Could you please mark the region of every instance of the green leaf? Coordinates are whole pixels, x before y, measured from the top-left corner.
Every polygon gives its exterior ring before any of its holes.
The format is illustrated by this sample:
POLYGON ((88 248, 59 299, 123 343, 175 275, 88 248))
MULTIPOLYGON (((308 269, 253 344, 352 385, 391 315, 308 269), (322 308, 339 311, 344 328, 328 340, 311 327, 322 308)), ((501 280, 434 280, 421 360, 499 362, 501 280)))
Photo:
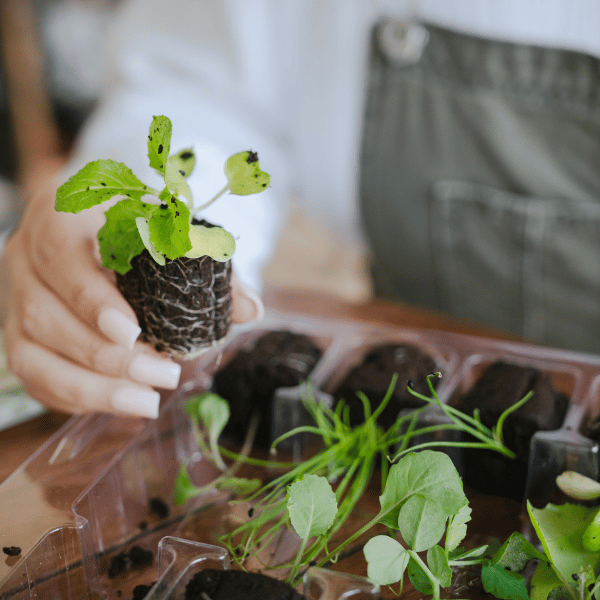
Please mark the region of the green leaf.
POLYGON ((452 582, 452 571, 448 564, 448 560, 446 552, 438 544, 428 549, 427 554, 427 564, 429 569, 438 581, 441 587, 445 588, 450 586, 452 582))
POLYGON ((520 533, 514 532, 505 542, 492 558, 491 563, 493 565, 497 564, 503 567, 507 567, 514 572, 521 572, 530 560, 535 559, 545 561, 546 557, 541 553, 520 533))
POLYGON ((558 576, 565 585, 572 586, 574 573, 578 578, 578 583, 586 587, 595 581, 594 573, 597 569, 600 562, 600 554, 586 551, 583 545, 582 537, 588 525, 592 521, 597 509, 591 509, 581 505, 565 504, 560 506, 549 504, 544 509, 536 509, 529 501, 527 506, 530 518, 537 534, 542 543, 546 556, 551 562, 558 576))
POLYGON ((401 506, 411 496, 417 494, 438 504, 440 513, 446 517, 455 515, 467 502, 460 478, 450 458, 445 453, 429 450, 424 450, 407 454, 397 463, 390 468, 384 492, 380 497, 381 509, 381 517, 380 522, 394 529, 398 527, 398 523, 401 506))
POLYGON ((57 211, 76 213, 106 201, 118 195, 123 195, 135 199, 140 200, 142 196, 152 191, 139 180, 127 166, 112 160, 97 160, 86 165, 66 182, 57 189, 55 207, 57 211))
POLYGON ((136 218, 148 219, 157 207, 153 204, 144 203, 139 200, 123 199, 105 212, 106 223, 98 232, 99 247, 103 266, 122 274, 126 273, 131 267, 131 259, 141 253, 144 248, 144 244, 140 236, 136 222, 136 218))
MULTIPOLYGON (((564 599, 572 600, 572 595, 567 587, 566 589, 551 566, 545 561, 541 561, 536 568, 531 580, 530 593, 530 600, 548 600, 549 594, 556 590, 561 590, 564 595, 564 599)), ((558 591, 553 593, 557 595, 558 591)))
POLYGON ((187 462, 183 462, 181 466, 175 481, 173 496, 173 500, 175 505, 179 506, 183 504, 188 500, 196 496, 200 493, 201 489, 197 487, 192 483, 187 470, 187 462))
POLYGON ((205 393, 195 405, 196 414, 198 418, 208 432, 210 445, 213 452, 218 452, 218 440, 230 417, 230 412, 229 403, 219 395, 212 393, 205 393))
POLYGON ((227 477, 227 478, 217 483, 216 487, 220 490, 229 490, 240 495, 247 495, 256 491, 261 485, 261 480, 256 478, 251 479, 234 477, 227 477))
POLYGON ((471 520, 471 508, 467 505, 465 505, 453 516, 450 519, 446 535, 445 546, 446 551, 449 552, 457 548, 466 535, 467 531, 466 523, 471 520))
POLYGON ((187 198, 189 207, 193 207, 193 198, 191 190, 185 178, 178 169, 174 167, 170 160, 169 160, 166 167, 164 179, 167 187, 171 194, 177 196, 175 197, 183 196, 187 198))
POLYGON ((337 502, 335 494, 326 478, 312 474, 307 474, 290 485, 287 490, 287 507, 292 525, 299 536, 303 539, 324 534, 333 523, 337 512, 337 502))
POLYGON ((259 165, 258 156, 256 152, 246 151, 233 155, 227 159, 225 166, 225 172, 228 182, 228 189, 232 194, 241 195, 248 195, 261 192, 270 185, 270 175, 260 170, 259 165))
POLYGON ((413 550, 420 552, 426 550, 439 542, 445 531, 447 517, 438 503, 419 494, 414 494, 404 503, 400 511, 397 526, 403 538, 413 550))
POLYGON ((402 581, 410 556, 406 549, 396 540, 388 536, 378 535, 368 541, 364 547, 364 553, 368 566, 368 576, 371 581, 380 585, 391 585, 402 581))
POLYGON ((167 162, 167 168, 176 170, 185 178, 189 177, 195 167, 196 159, 195 154, 192 148, 186 148, 170 156, 167 162))
POLYGON ((489 549, 489 545, 484 545, 466 551, 462 548, 458 548, 454 550, 449 553, 449 558, 452 560, 465 560, 474 558, 478 558, 484 556, 488 553, 489 549))
POLYGON ((152 257, 159 265, 164 266, 166 263, 164 255, 158 252, 150 237, 149 224, 147 219, 143 217, 137 217, 135 221, 139 234, 144 246, 148 251, 152 257))
POLYGON ((154 116, 150 128, 148 138, 148 157, 150 162, 150 166, 156 170, 164 176, 166 163, 169 156, 172 131, 172 124, 170 118, 163 116, 154 116))
POLYGON ((192 245, 189 238, 190 218, 190 212, 186 205, 175 197, 171 197, 166 203, 162 203, 154 212, 149 222, 150 237, 156 248, 160 252, 165 255, 170 259, 174 259, 185 255, 186 252, 191 249, 192 245))
POLYGON ((523 575, 509 571, 499 565, 484 565, 481 569, 481 582, 485 591, 503 600, 529 600, 529 596, 523 575))
POLYGON ((483 586, 485 591, 492 594, 497 598, 504 600, 530 600, 523 575, 507 570, 499 565, 488 566, 484 565, 482 569, 481 577, 483 586))
POLYGON ((235 240, 231 234, 220 227, 207 227, 200 225, 190 225, 189 232, 189 236, 192 246, 190 250, 186 252, 185 256, 189 258, 197 258, 207 255, 219 262, 225 262, 231 259, 236 247, 235 240))
POLYGON ((433 592, 433 585, 430 579, 423 569, 420 564, 411 557, 408 564, 407 571, 410 581, 415 589, 425 595, 431 595, 433 592))

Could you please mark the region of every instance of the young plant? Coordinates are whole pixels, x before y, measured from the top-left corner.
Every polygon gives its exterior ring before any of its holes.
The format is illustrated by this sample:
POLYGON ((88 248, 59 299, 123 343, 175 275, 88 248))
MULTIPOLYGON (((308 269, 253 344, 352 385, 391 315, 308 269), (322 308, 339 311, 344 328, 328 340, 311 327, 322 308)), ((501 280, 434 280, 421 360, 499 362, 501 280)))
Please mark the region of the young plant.
POLYGON ((370 539, 363 549, 368 565, 368 575, 371 580, 382 585, 391 585, 402 582, 406 571, 414 588, 436 600, 440 599, 440 589, 451 586, 452 567, 482 566, 481 577, 484 589, 498 598, 509 600, 528 600, 524 576, 520 573, 530 560, 545 558, 521 534, 515 533, 496 551, 487 545, 467 550, 459 547, 466 534, 466 524, 470 519, 470 510, 459 475, 447 455, 440 452, 425 450, 421 452, 407 455, 391 467, 384 491, 380 498, 381 510, 365 528, 380 522, 401 534, 405 546, 392 535, 379 535, 370 539))
POLYGON ((57 190, 55 209, 61 211, 76 213, 119 197, 105 213, 106 222, 97 235, 103 266, 117 272, 117 285, 134 309, 142 328, 142 339, 175 356, 185 357, 223 337, 229 328, 231 257, 235 250, 235 241, 232 235, 222 228, 194 219, 194 214, 210 205, 226 192, 238 195, 256 194, 269 186, 270 176, 259 169, 258 154, 252 151, 239 152, 228 158, 225 164, 226 184, 215 196, 200 206, 195 208, 192 192, 187 181, 195 166, 195 155, 191 147, 170 155, 172 123, 166 116, 155 116, 150 126, 147 148, 150 165, 163 178, 164 188, 155 189, 139 180, 125 164, 108 159, 94 161, 84 167, 57 190), (224 323, 212 327, 201 321, 220 318, 224 323), (215 281, 219 283, 221 289, 209 288, 215 281))
MULTIPOLYGON (((462 446, 492 449, 511 457, 513 453, 503 445, 501 427, 507 415, 521 405, 523 400, 502 415, 499 426, 491 430, 481 424, 477 416, 472 417, 441 403, 433 387, 432 378, 440 375, 435 374, 427 378, 432 397, 418 395, 427 405, 399 417, 386 432, 377 425, 377 418, 389 403, 397 378, 393 379, 385 397, 373 413, 367 397, 359 393, 364 407, 365 419, 362 425, 350 427, 348 408, 341 402, 333 409, 311 398, 305 400, 305 407, 316 425, 299 427, 275 440, 273 448, 288 437, 302 433, 311 433, 321 437, 324 447, 320 452, 300 463, 292 465, 241 457, 222 448, 220 454, 256 465, 286 469, 283 474, 273 479, 244 500, 253 502, 251 520, 244 522, 220 539, 241 567, 249 557, 256 555, 256 549, 272 541, 291 523, 301 539, 299 551, 292 562, 277 567, 289 569, 288 582, 297 583, 300 565, 315 564, 321 566, 337 558, 344 549, 379 522, 395 528, 398 524, 397 514, 403 503, 399 500, 386 500, 381 513, 366 526, 350 535, 334 550, 329 549, 331 542, 346 522, 368 487, 379 458, 382 472, 381 487, 386 498, 392 498, 388 482, 400 476, 407 463, 415 460, 402 458, 410 452, 410 456, 430 456, 428 452, 417 454, 413 451, 438 446, 462 446), (410 441, 419 436, 445 430, 468 432, 479 440, 474 442, 424 442, 409 449, 410 441), (451 422, 418 428, 419 418, 428 405, 438 406, 451 422), (317 521, 324 530, 320 535, 305 526, 297 527, 299 512, 305 511, 304 521, 309 522, 322 506, 328 506, 327 519, 317 521), (325 491, 320 479, 336 483, 334 494, 338 510, 333 511, 330 493, 325 491), (402 468, 395 464, 388 470, 390 457, 397 447, 393 462, 400 460, 402 468), (306 497, 302 502, 298 499, 303 493, 306 497)), ((453 499, 437 516, 435 536, 443 534, 442 521, 455 516, 464 503, 461 484, 459 494, 450 494, 453 499)), ((175 493, 176 498, 190 497, 191 481, 179 480, 175 493)), ((417 510, 424 496, 413 494, 404 511, 417 510)), ((445 483, 439 479, 434 495, 445 489, 445 483)), ((443 458, 445 468, 452 464, 446 455, 440 454, 443 458)), ((421 508, 428 511, 432 507, 426 501, 421 508)), ((431 470, 433 463, 423 468, 431 470)), ((418 546, 422 543, 420 530, 418 546)), ((453 480, 460 482, 457 474, 453 480)))

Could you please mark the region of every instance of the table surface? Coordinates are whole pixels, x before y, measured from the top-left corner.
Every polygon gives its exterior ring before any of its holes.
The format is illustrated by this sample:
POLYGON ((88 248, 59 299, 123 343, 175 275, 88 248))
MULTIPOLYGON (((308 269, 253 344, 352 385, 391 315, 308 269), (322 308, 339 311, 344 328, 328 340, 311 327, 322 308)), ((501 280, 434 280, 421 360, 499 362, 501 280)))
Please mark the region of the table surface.
MULTIPOLYGON (((463 321, 423 309, 386 301, 372 301, 361 304, 351 304, 330 296, 292 290, 266 289, 264 296, 266 306, 286 311, 312 314, 325 317, 353 319, 399 326, 434 329, 501 339, 517 339, 506 333, 474 323, 463 321)), ((0 432, 0 483, 4 480, 55 432, 61 426, 68 420, 69 415, 51 412, 16 426, 0 432)))

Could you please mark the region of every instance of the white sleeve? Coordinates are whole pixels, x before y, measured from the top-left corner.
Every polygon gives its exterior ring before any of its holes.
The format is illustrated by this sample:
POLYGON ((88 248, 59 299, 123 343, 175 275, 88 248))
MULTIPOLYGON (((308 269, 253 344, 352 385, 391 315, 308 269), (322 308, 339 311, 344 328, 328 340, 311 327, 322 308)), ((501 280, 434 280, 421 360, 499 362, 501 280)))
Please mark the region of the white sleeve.
POLYGON ((288 137, 283 129, 277 85, 274 45, 270 35, 269 1, 257 3, 258 11, 248 9, 248 4, 240 0, 170 0, 133 0, 125 3, 116 16, 110 43, 110 69, 106 76, 106 91, 80 137, 66 175, 99 158, 110 158, 125 163, 143 181, 154 187, 160 187, 160 178, 148 165, 146 142, 150 123, 154 115, 167 115, 173 122, 172 152, 192 146, 197 156, 196 168, 189 180, 197 207, 203 204, 226 184, 223 168, 227 156, 243 150, 258 151, 261 168, 271 174, 271 188, 262 193, 249 196, 226 195, 201 214, 204 218, 231 231, 238 242, 233 266, 242 280, 260 290, 262 267, 270 255, 278 232, 284 203, 288 194, 288 137))

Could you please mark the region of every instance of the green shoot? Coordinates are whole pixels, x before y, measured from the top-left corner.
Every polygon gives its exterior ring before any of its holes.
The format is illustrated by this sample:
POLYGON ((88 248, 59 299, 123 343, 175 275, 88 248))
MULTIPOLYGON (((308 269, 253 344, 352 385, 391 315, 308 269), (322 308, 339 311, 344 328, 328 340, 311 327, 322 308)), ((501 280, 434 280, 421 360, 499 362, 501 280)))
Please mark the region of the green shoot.
POLYGON ((206 227, 191 223, 193 213, 207 207, 227 191, 236 195, 248 195, 263 191, 270 183, 270 175, 260 170, 256 151, 247 151, 235 154, 226 161, 225 168, 227 184, 215 197, 196 209, 187 179, 193 171, 196 159, 192 149, 184 149, 170 156, 172 123, 166 116, 155 116, 151 123, 147 142, 149 163, 164 179, 164 189, 157 190, 141 182, 126 165, 110 160, 98 160, 86 165, 57 190, 55 210, 76 213, 119 196, 124 197, 106 211, 106 222, 98 235, 102 265, 123 275, 131 269, 131 260, 146 248, 157 263, 164 266, 165 260, 183 257, 196 258, 207 255, 217 261, 224 262, 230 260, 235 250, 235 240, 230 233, 219 227, 206 227), (145 200, 149 196, 155 196, 152 200, 145 200))
POLYGON ((287 509, 291 523, 301 540, 301 545, 289 576, 291 580, 295 580, 301 565, 301 558, 310 537, 324 535, 334 522, 338 510, 336 496, 326 478, 311 474, 307 474, 287 487, 287 509))
MULTIPOLYGON (((466 530, 465 523, 468 519, 462 485, 448 457, 429 450, 415 454, 414 450, 446 445, 472 447, 473 442, 425 442, 411 449, 410 440, 437 431, 455 430, 476 434, 478 447, 492 449, 511 457, 513 453, 502 444, 501 430, 487 428, 477 419, 441 403, 431 382, 436 373, 429 378, 431 398, 409 391, 425 400, 426 406, 399 416, 391 427, 384 431, 375 421, 391 399, 397 377, 393 378, 387 393, 380 405, 372 411, 367 398, 359 394, 364 406, 365 422, 351 428, 347 409, 342 402, 333 409, 308 395, 303 404, 315 424, 299 427, 274 440, 273 448, 289 437, 303 433, 316 434, 322 441, 324 449, 299 464, 279 463, 284 472, 248 495, 244 501, 251 503, 252 518, 223 536, 220 540, 241 567, 250 556, 256 556, 257 548, 275 539, 282 529, 291 525, 299 536, 299 550, 292 562, 276 566, 288 570, 288 581, 297 584, 301 566, 311 563, 322 566, 337 559, 341 552, 379 522, 394 530, 399 527, 403 536, 411 545, 406 554, 399 552, 388 570, 387 580, 406 562, 409 572, 424 573, 418 553, 434 547, 446 532, 448 542, 444 548, 430 550, 436 575, 425 576, 432 589, 447 578, 448 568, 446 564, 466 530), (382 463, 382 510, 370 523, 349 535, 334 549, 329 548, 368 487, 379 457, 382 463), (319 534, 296 526, 298 521, 312 522, 318 505, 333 506, 332 497, 337 508, 325 530, 319 534), (419 428, 419 418, 429 404, 439 406, 452 422, 419 428), (406 488, 405 473, 408 465, 414 465, 407 469, 420 492, 415 493, 406 488), (300 488, 310 501, 296 501, 296 495, 300 488), (394 448, 400 449, 393 458, 390 468, 389 458, 394 448), (327 492, 322 482, 334 483, 334 492, 327 484, 327 492), (426 466, 419 463, 426 459, 430 461, 426 466), (422 521, 427 527, 416 525, 422 521), (295 487, 301 481, 302 488, 295 487)), ((235 460, 269 468, 273 466, 273 462, 240 457, 221 448, 221 454, 235 460)), ((470 556, 452 560, 476 560, 470 556)))

